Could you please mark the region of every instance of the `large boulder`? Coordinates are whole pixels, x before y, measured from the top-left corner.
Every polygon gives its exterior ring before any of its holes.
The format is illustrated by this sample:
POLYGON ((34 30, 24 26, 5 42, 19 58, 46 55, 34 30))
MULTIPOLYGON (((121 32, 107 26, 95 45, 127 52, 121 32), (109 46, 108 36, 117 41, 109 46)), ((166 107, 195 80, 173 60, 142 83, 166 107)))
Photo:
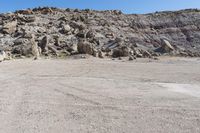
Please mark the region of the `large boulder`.
POLYGON ((23 38, 20 38, 16 39, 14 42, 13 40, 14 45, 13 43, 11 53, 14 55, 25 56, 29 56, 31 53, 31 48, 30 41, 27 39, 23 38))
POLYGON ((77 44, 77 49, 80 54, 87 54, 95 56, 96 55, 96 51, 95 48, 92 43, 87 42, 87 41, 82 40, 78 42, 80 43, 77 44))
POLYGON ((161 47, 160 47, 154 51, 156 52, 165 53, 169 53, 175 50, 173 46, 171 45, 169 41, 165 39, 161 39, 161 47))
POLYGON ((27 44, 22 44, 20 45, 14 46, 12 49, 11 54, 20 56, 24 56, 28 57, 32 54, 31 51, 31 45, 27 44))
POLYGON ((174 50, 174 48, 170 43, 170 42, 164 39, 162 39, 162 48, 165 52, 169 53, 167 52, 170 52, 174 50))
POLYGON ((6 34, 11 34, 15 32, 16 30, 17 25, 17 21, 11 21, 13 22, 9 22, 3 25, 2 30, 3 33, 6 34))
POLYGON ((120 46, 122 47, 119 47, 113 50, 112 57, 114 58, 121 57, 125 57, 129 55, 129 51, 128 47, 124 46, 120 46))

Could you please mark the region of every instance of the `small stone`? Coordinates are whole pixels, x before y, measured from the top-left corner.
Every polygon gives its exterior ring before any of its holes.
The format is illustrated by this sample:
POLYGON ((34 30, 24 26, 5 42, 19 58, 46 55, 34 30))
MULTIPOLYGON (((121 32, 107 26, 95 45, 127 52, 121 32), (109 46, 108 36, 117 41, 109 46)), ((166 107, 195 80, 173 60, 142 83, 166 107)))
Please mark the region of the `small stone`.
POLYGON ((129 61, 131 61, 137 58, 134 58, 136 57, 131 56, 129 56, 129 61))
POLYGON ((143 53, 143 57, 146 57, 151 58, 153 56, 150 54, 151 53, 146 50, 144 50, 143 53))
POLYGON ((120 57, 117 58, 120 60, 122 60, 122 58, 120 57))
POLYGON ((68 25, 64 25, 63 28, 62 32, 63 31, 65 33, 67 33, 71 31, 71 27, 68 25))
POLYGON ((152 58, 155 60, 159 60, 159 58, 155 57, 152 58))

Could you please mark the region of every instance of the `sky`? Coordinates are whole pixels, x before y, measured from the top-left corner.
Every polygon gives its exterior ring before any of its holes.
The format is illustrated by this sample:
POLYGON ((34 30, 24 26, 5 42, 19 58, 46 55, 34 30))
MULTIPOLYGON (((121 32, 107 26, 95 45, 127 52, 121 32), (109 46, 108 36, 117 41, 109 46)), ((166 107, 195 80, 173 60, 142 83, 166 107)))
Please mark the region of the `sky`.
POLYGON ((157 11, 164 11, 185 9, 192 8, 199 8, 200 10, 200 0, 0 0, 0 11, 1 13, 6 12, 11 12, 17 10, 23 9, 32 8, 40 6, 46 6, 64 8, 71 8, 86 9, 86 8, 99 10, 103 10, 114 9, 121 10, 125 13, 129 14, 133 13, 137 13, 141 14, 145 13, 149 13, 157 11))

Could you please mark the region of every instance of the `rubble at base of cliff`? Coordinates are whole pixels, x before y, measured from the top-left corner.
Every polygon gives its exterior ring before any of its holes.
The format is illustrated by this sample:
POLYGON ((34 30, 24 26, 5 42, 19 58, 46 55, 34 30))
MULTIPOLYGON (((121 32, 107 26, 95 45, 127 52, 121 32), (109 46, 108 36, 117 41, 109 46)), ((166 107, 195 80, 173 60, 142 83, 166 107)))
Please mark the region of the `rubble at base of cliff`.
POLYGON ((158 56, 167 55, 172 56, 195 57, 200 57, 200 23, 199 19, 200 15, 200 10, 196 9, 184 10, 172 12, 158 12, 150 14, 124 14, 120 11, 116 10, 98 11, 87 9, 83 10, 73 9, 62 9, 46 7, 41 8, 37 8, 17 11, 13 13, 0 14, 0 61, 7 59, 33 57, 32 42, 38 50, 37 53, 42 57, 50 57, 63 58, 80 54, 87 54, 99 58, 118 58, 127 57, 129 61, 139 58, 148 58, 157 59, 158 56), (30 37, 34 34, 34 40, 30 37))

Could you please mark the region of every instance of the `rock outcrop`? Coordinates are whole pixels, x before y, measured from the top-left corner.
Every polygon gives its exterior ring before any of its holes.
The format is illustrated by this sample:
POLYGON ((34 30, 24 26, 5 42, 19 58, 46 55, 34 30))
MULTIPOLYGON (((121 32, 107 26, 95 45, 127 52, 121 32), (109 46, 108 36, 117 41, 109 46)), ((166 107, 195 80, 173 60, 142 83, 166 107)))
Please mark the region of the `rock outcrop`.
MULTIPOLYGON (((130 57, 130 61, 132 59, 141 57, 150 58, 161 55, 186 56, 196 57, 200 55, 200 10, 196 9, 191 9, 172 12, 159 12, 147 14, 124 14, 120 11, 114 10, 110 11, 106 11, 62 9, 46 7, 39 8, 17 11, 14 13, 0 14, 0 49, 5 51, 11 52, 11 57, 19 57, 20 55, 29 57, 31 54, 30 38, 31 33, 35 35, 35 42, 42 51, 40 56, 58 56, 63 55, 67 56, 77 54, 89 54, 100 58, 107 57, 112 57, 116 58, 121 57, 130 57), (80 42, 80 40, 85 40, 84 42, 80 42)), ((39 55, 37 52, 35 56, 39 55)))

